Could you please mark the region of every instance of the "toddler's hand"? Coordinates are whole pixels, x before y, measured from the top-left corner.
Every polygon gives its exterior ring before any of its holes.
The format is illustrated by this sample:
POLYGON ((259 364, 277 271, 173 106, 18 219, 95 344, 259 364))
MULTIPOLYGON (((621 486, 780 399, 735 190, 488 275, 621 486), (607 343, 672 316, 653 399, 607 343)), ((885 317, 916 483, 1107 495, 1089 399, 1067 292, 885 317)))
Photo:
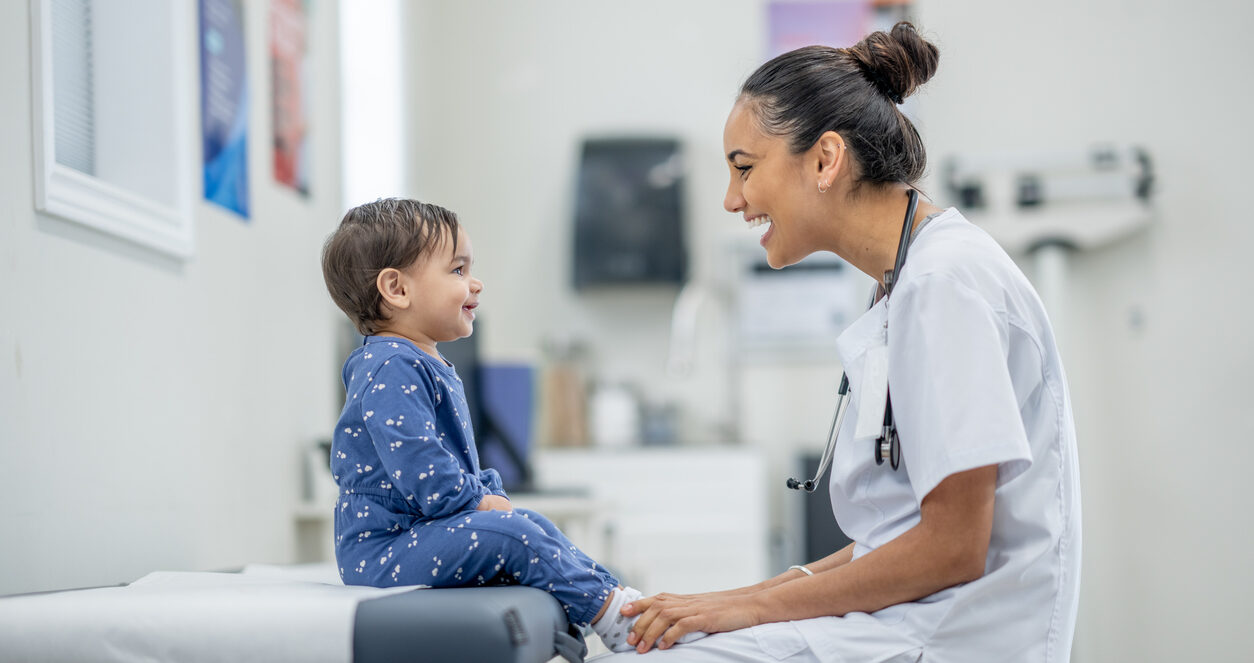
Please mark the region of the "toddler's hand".
POLYGON ((475 509, 482 511, 492 510, 513 511, 511 502, 507 499, 498 495, 489 494, 485 496, 475 509))

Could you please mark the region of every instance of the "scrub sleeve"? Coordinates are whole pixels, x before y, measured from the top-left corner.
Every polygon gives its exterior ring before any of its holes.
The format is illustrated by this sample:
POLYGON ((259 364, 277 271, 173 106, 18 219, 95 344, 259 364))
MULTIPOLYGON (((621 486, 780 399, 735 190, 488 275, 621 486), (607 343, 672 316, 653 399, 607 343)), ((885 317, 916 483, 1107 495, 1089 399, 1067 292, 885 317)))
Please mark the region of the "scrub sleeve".
POLYGON ((964 471, 998 463, 998 487, 1023 473, 1031 464, 1032 456, 1008 368, 1009 335, 1007 314, 996 310, 972 289, 949 275, 929 274, 913 277, 895 289, 888 303, 889 383, 904 461, 909 470, 911 486, 919 503, 946 477, 964 471))

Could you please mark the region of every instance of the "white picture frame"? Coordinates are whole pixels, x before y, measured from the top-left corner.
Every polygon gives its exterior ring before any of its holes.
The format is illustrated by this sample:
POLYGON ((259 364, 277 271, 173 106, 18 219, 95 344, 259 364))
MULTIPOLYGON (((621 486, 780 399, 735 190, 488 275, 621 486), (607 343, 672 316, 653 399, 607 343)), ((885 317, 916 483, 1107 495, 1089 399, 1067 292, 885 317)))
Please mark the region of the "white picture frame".
POLYGON ((108 173, 90 174, 57 162, 55 76, 53 49, 53 4, 58 0, 31 0, 34 170, 34 207, 40 212, 65 219, 181 259, 191 258, 195 248, 193 208, 195 117, 193 81, 196 73, 197 34, 193 0, 148 0, 120 3, 103 0, 89 0, 93 7, 93 48, 100 50, 91 72, 105 119, 96 132, 96 151, 104 153, 103 160, 112 164, 108 173), (135 31, 151 33, 152 39, 133 39, 135 31))

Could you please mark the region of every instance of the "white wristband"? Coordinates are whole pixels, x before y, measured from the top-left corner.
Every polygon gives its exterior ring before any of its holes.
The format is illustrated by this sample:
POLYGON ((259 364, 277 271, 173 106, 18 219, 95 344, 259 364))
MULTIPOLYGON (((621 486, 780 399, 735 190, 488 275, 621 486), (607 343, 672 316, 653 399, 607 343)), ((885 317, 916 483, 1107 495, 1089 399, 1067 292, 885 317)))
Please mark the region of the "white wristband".
POLYGON ((808 576, 814 575, 812 571, 803 565, 793 565, 788 568, 788 570, 792 570, 796 569, 801 571, 808 576))

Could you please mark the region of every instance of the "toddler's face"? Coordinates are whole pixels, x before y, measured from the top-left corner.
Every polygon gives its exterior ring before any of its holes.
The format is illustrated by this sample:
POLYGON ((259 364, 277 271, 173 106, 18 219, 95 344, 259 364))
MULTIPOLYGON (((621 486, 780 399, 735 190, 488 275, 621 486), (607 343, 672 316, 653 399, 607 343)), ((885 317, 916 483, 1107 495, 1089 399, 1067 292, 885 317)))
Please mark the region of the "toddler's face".
POLYGON ((408 329, 405 335, 424 346, 428 340, 433 347, 424 350, 433 350, 434 343, 452 341, 472 334, 475 313, 483 283, 471 275, 473 252, 471 242, 467 234, 459 229, 455 252, 450 236, 444 237, 442 244, 429 255, 403 270, 415 287, 414 306, 408 311, 402 324, 408 329))

